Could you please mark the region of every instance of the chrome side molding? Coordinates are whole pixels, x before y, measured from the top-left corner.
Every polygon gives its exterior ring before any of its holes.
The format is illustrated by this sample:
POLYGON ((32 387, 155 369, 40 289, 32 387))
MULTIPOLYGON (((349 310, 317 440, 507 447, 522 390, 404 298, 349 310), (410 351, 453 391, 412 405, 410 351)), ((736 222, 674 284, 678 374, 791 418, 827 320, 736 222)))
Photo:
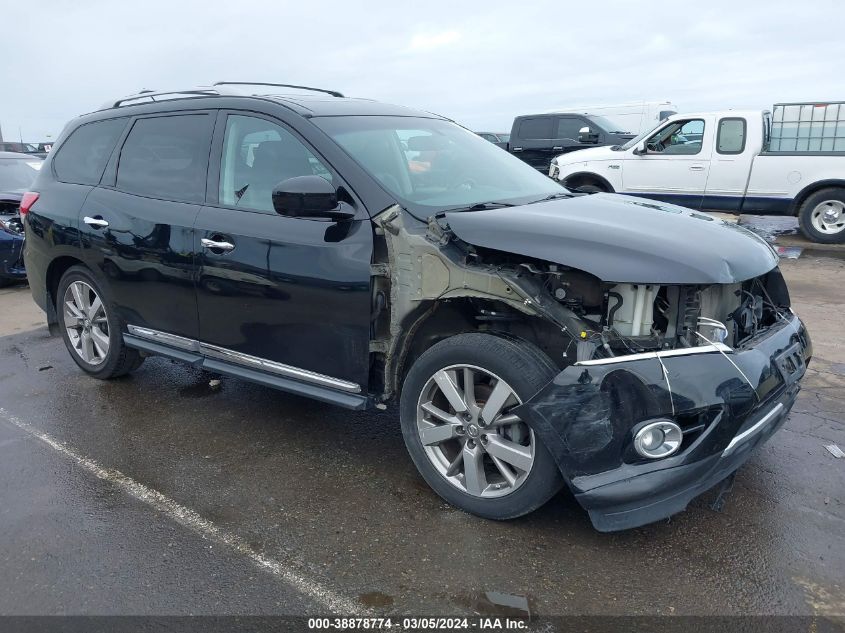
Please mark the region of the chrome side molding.
POLYGON ((132 325, 127 325, 128 332, 135 336, 188 351, 196 352, 200 352, 200 345, 198 341, 172 334, 148 328, 132 325))
POLYGON ((172 347, 196 353, 296 380, 351 393, 360 393, 362 388, 358 384, 278 362, 246 354, 229 349, 149 328, 133 325, 127 325, 128 332, 134 336, 172 347))

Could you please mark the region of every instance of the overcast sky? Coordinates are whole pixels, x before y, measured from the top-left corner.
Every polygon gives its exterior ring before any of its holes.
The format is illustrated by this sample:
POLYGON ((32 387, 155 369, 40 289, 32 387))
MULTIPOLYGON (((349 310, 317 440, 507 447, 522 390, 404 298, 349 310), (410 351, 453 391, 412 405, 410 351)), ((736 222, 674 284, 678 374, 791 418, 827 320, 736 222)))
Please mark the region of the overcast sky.
POLYGON ((261 80, 329 87, 347 94, 407 105, 443 114, 477 130, 509 131, 514 115, 572 106, 670 100, 683 111, 747 107, 767 108, 775 101, 845 99, 845 4, 842 0, 663 2, 634 1, 556 2, 395 0, 367 2, 324 0, 142 1, 91 0, 63 1, 0 0, 0 17, 5 35, 0 40, 0 127, 8 140, 41 141, 58 134, 67 120, 99 107, 104 101, 146 88, 165 89, 207 84, 216 80, 261 80))

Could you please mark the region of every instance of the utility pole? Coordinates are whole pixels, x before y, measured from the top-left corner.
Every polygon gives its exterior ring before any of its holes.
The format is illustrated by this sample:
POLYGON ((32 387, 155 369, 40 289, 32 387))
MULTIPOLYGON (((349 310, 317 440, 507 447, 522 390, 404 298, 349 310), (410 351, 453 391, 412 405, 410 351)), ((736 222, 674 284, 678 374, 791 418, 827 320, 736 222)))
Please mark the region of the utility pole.
POLYGON ((0 142, 3 142, 2 127, 1 125, 0 128, 0 142))

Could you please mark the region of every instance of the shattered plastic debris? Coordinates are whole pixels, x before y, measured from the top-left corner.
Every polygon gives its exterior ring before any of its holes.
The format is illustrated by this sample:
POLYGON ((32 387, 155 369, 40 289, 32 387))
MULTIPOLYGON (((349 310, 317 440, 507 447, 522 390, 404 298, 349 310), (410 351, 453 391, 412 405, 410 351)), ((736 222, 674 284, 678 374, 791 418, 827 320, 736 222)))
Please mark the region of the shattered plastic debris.
POLYGON ((845 457, 845 453, 835 444, 830 444, 823 447, 830 452, 837 459, 845 457))
POLYGON ((800 256, 803 250, 801 247, 797 247, 775 246, 775 250, 780 258, 789 259, 798 259, 800 256))

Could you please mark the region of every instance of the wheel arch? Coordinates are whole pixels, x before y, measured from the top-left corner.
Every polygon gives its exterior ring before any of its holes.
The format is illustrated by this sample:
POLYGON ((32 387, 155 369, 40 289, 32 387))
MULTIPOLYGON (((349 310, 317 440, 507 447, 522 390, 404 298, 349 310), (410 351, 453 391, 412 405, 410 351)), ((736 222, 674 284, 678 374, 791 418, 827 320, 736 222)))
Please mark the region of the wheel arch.
POLYGON ((590 184, 595 184, 604 188, 609 193, 615 193, 615 190, 611 183, 604 177, 594 172, 581 171, 568 175, 563 181, 564 186, 571 189, 590 184))
MULTIPOLYGON (((479 312, 478 300, 470 297, 457 297, 446 301, 436 301, 431 303, 420 315, 406 335, 402 343, 400 352, 394 362, 391 375, 385 377, 393 387, 393 397, 399 397, 408 372, 418 358, 434 344, 457 335, 467 333, 481 333, 520 343, 524 343, 539 351, 551 360, 548 353, 543 349, 542 331, 528 328, 523 332, 516 332, 501 328, 492 327, 477 319, 479 312)), ((484 299, 485 307, 506 313, 514 311, 505 302, 492 299, 484 299)))
POLYGON ((827 179, 814 182, 800 190, 791 203, 789 215, 797 216, 804 202, 813 194, 823 189, 830 188, 839 188, 845 190, 845 179, 827 179))
POLYGON ((48 266, 45 277, 46 287, 46 308, 48 327, 51 334, 55 335, 59 333, 58 308, 58 304, 57 293, 59 284, 62 277, 69 268, 79 265, 85 266, 84 262, 80 259, 72 256, 63 255, 53 259, 48 266))

